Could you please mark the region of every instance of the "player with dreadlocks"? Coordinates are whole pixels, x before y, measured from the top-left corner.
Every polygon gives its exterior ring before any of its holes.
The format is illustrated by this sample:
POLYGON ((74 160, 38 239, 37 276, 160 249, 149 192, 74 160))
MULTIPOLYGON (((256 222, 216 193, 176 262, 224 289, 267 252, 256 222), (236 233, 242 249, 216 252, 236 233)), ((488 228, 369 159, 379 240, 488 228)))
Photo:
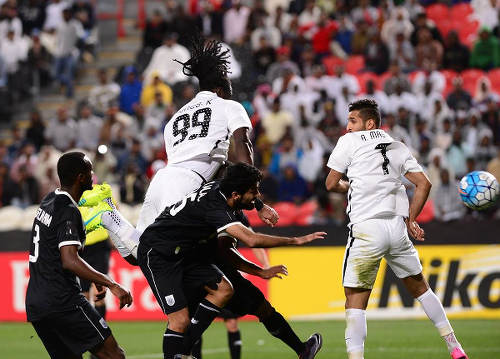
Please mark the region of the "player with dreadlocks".
MULTIPOLYGON (((249 135, 251 123, 243 106, 237 102, 231 100, 232 88, 228 75, 228 65, 229 51, 218 41, 206 41, 202 36, 197 35, 192 38, 191 58, 182 64, 185 75, 198 78, 200 90, 194 98, 177 112, 167 124, 164 130, 165 147, 168 158, 168 165, 156 173, 148 189, 138 220, 137 228, 133 227, 114 206, 111 200, 111 192, 108 185, 96 185, 92 191, 85 193, 79 204, 93 208, 84 218, 87 229, 96 228, 99 223, 108 230, 110 237, 122 256, 131 264, 137 264, 137 249, 140 236, 165 208, 178 202, 207 182, 212 180, 228 159, 233 162, 253 163, 253 153, 249 135), (231 138, 233 143, 230 149, 231 138)), ((255 206, 262 221, 271 226, 277 222, 279 217, 275 210, 256 199, 255 206)))

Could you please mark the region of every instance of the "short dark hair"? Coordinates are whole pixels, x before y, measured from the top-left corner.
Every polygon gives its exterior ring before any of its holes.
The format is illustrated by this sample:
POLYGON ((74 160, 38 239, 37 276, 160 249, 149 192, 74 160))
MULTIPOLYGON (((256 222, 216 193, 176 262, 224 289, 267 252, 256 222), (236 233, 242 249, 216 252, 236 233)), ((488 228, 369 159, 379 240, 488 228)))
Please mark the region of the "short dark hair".
POLYGON ((220 183, 220 190, 225 196, 230 197, 233 191, 242 195, 255 186, 262 180, 263 176, 261 172, 255 167, 245 163, 238 163, 232 165, 227 168, 223 177, 220 183))
POLYGON ((183 65, 183 73, 188 76, 194 76, 198 78, 199 84, 201 90, 212 90, 216 88, 221 88, 230 93, 231 90, 227 88, 229 83, 227 75, 229 72, 229 60, 230 54, 228 49, 223 49, 222 43, 216 40, 208 41, 200 34, 196 32, 190 40, 191 54, 191 58, 185 62, 175 61, 183 65))
POLYGON ((59 159, 57 165, 57 171, 60 182, 62 186, 70 186, 74 184, 76 180, 78 175, 86 172, 90 169, 89 162, 85 160, 85 154, 82 152, 76 152, 68 152, 62 155, 59 159))
POLYGON ((373 119, 377 128, 379 128, 381 124, 381 118, 377 103, 373 100, 369 99, 363 99, 350 103, 348 108, 349 112, 354 111, 359 111, 359 114, 363 121, 366 121, 370 119, 373 119))

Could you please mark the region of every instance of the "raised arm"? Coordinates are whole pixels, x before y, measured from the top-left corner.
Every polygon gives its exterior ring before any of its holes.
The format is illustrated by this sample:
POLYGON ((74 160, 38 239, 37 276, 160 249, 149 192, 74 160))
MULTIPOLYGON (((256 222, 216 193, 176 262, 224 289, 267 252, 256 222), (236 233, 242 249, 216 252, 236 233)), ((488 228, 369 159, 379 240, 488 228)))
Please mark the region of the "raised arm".
POLYGON ((249 129, 245 127, 241 127, 234 131, 232 138, 232 145, 230 148, 228 156, 229 161, 235 163, 242 162, 253 165, 253 151, 252 144, 249 137, 249 129))
POLYGON ((424 232, 416 222, 416 219, 420 213, 428 197, 432 185, 427 176, 424 172, 406 172, 405 177, 416 186, 413 197, 410 204, 409 213, 409 217, 407 221, 407 226, 410 233, 416 240, 423 241, 424 239, 424 232))

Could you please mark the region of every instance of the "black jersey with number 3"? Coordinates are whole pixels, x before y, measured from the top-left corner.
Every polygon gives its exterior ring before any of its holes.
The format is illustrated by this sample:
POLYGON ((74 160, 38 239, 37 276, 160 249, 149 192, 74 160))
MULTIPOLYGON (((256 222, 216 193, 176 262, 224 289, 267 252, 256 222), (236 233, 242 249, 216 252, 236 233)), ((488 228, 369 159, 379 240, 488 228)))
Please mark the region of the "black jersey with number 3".
POLYGON ((85 233, 81 215, 74 200, 67 192, 57 190, 50 193, 42 200, 32 227, 32 241, 29 258, 29 265, 30 277, 26 297, 26 309, 28 321, 36 321, 53 312, 59 312, 72 309, 86 300, 81 293, 79 281, 74 273, 64 269, 61 262, 60 247, 68 245, 75 245, 79 248, 84 247, 85 233))
POLYGON ((217 238, 217 234, 229 227, 236 224, 248 225, 248 220, 241 210, 235 210, 228 205, 226 198, 220 190, 218 180, 206 184, 174 205, 167 207, 145 231, 140 238, 140 243, 157 251, 166 256, 189 254, 198 251, 207 243, 217 238))

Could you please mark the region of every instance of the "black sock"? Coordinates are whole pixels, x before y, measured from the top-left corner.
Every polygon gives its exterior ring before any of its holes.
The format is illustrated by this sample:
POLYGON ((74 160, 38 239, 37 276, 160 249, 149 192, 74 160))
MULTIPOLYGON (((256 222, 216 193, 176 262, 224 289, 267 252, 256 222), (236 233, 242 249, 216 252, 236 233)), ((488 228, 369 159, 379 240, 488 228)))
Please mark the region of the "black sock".
POLYGON ((199 339, 199 340, 195 342, 192 348, 191 353, 192 356, 197 359, 201 359, 202 357, 201 351, 202 347, 202 338, 199 339))
POLYGON ((97 311, 102 318, 105 319, 106 315, 106 306, 104 305, 100 305, 102 306, 95 306, 96 311, 97 311))
POLYGON ((204 298, 200 303, 186 331, 184 342, 184 354, 189 354, 191 350, 194 343, 201 338, 202 334, 219 314, 221 309, 204 298))
POLYGON ((239 330, 235 332, 229 332, 228 330, 228 343, 230 351, 230 358, 233 359, 240 359, 241 357, 241 343, 242 345, 240 332, 239 330))
POLYGON ((183 333, 176 332, 167 328, 164 335, 163 342, 163 349, 164 359, 173 359, 176 354, 182 354, 183 350, 183 342, 185 337, 183 333))
POLYGON ((275 337, 280 339, 290 347, 299 355, 304 351, 305 347, 304 343, 299 339, 293 330, 288 323, 279 312, 274 311, 271 315, 261 321, 271 335, 272 334, 275 337))

